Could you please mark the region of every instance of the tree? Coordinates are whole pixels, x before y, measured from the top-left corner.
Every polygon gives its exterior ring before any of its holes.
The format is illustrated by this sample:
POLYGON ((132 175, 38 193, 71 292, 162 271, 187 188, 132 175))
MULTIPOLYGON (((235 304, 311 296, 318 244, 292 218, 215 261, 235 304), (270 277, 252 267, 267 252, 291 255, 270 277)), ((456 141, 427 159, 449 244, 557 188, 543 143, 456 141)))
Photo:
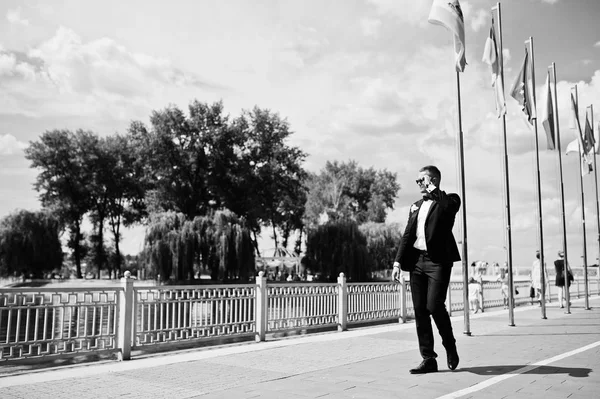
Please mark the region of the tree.
POLYGON ((129 129, 129 133, 133 146, 137 151, 136 158, 139 166, 144 173, 144 182, 150 193, 145 200, 150 201, 149 208, 158 211, 172 211, 184 214, 186 218, 190 220, 196 216, 206 214, 210 208, 210 200, 206 178, 208 170, 208 160, 201 134, 197 127, 190 123, 182 111, 176 107, 170 107, 160 111, 153 111, 151 117, 151 129, 149 130, 140 122, 132 122, 129 129))
POLYGON ((166 212, 158 214, 151 214, 146 232, 145 243, 150 259, 151 266, 156 275, 160 275, 160 280, 165 281, 170 280, 174 266, 178 256, 177 250, 180 232, 185 222, 185 215, 172 212, 166 212))
POLYGON ((291 133, 288 122, 275 113, 255 107, 252 111, 242 111, 242 115, 230 122, 228 116, 224 114, 222 102, 210 104, 193 101, 189 107, 189 117, 174 106, 152 113, 150 130, 139 122, 133 122, 128 130, 137 152, 138 163, 142 161, 147 191, 146 200, 149 211, 160 213, 166 211, 182 212, 188 221, 221 210, 229 210, 245 220, 246 225, 252 230, 255 246, 258 251, 256 237, 263 225, 271 225, 276 244, 278 240, 277 229, 283 229, 284 234, 289 234, 289 230, 302 225, 291 215, 299 212, 298 204, 288 199, 302 194, 303 186, 306 175, 301 165, 306 155, 299 148, 288 146, 287 141, 291 133))
POLYGON ((127 136, 115 135, 106 138, 103 143, 107 160, 106 171, 104 185, 107 195, 106 207, 109 225, 113 238, 114 249, 109 268, 114 270, 116 279, 120 273, 123 257, 120 250, 121 230, 122 225, 128 226, 140 221, 146 214, 144 200, 143 172, 139 162, 135 159, 135 151, 131 142, 127 136))
POLYGON ((172 212, 150 215, 149 224, 146 234, 146 245, 152 266, 156 274, 160 274, 162 282, 171 279, 178 281, 193 278, 195 264, 209 271, 213 280, 226 281, 240 279, 245 282, 254 269, 254 254, 250 231, 246 226, 244 220, 239 218, 230 211, 216 211, 214 214, 196 217, 191 221, 185 219, 185 215, 172 212))
POLYGON ((46 210, 35 212, 20 210, 0 220, 0 274, 4 276, 11 275, 20 275, 27 276, 31 275, 36 278, 41 278, 44 274, 62 266, 63 256, 60 238, 60 222, 46 210))
POLYGON ((365 236, 366 240, 367 251, 373 262, 373 270, 378 270, 389 269, 393 263, 396 255, 398 246, 402 233, 402 229, 399 223, 394 223, 390 224, 369 222, 359 226, 359 231, 365 236))
POLYGON ((328 281, 335 281, 340 272, 344 272, 349 282, 369 281, 373 263, 367 249, 367 239, 359 230, 355 221, 337 221, 316 227, 308 230, 306 255, 304 261, 311 270, 322 274, 324 279, 328 281))
POLYGON ((305 213, 305 222, 312 227, 327 221, 348 220, 353 220, 360 224, 367 222, 381 223, 385 221, 387 210, 394 210, 394 202, 398 191, 400 187, 396 181, 396 174, 385 170, 378 171, 373 168, 363 169, 354 160, 347 163, 328 162, 320 173, 311 175, 308 180, 308 195, 305 213))
POLYGON ((82 257, 81 244, 83 237, 81 226, 84 216, 90 208, 91 197, 89 184, 90 180, 89 171, 85 164, 86 155, 80 139, 86 137, 90 133, 79 130, 76 135, 67 130, 46 131, 41 137, 39 141, 30 143, 29 147, 25 150, 26 158, 31 161, 31 167, 40 169, 34 187, 39 192, 42 205, 53 210, 60 220, 68 226, 70 237, 68 244, 73 251, 73 256, 77 271, 77 277, 81 279, 81 263, 82 257))
POLYGON ((245 139, 240 152, 241 164, 249 166, 243 170, 242 176, 245 183, 246 197, 230 208, 235 212, 249 221, 249 226, 252 228, 256 244, 256 236, 260 231, 260 225, 271 225, 275 247, 279 247, 278 228, 288 229, 292 227, 298 228, 302 223, 296 223, 291 215, 299 215, 298 204, 290 200, 302 194, 307 174, 301 166, 307 155, 297 147, 290 146, 287 142, 292 133, 287 121, 269 110, 256 107, 250 111, 243 111, 241 116, 234 120, 233 126, 245 139))
POLYGON ((107 268, 109 256, 106 248, 104 235, 105 223, 108 216, 108 211, 109 193, 107 187, 112 178, 112 164, 110 160, 111 155, 106 147, 105 142, 96 133, 80 131, 76 135, 77 143, 81 149, 83 170, 85 175, 89 177, 87 184, 89 196, 89 218, 93 226, 93 232, 89 235, 90 250, 88 257, 88 265, 95 266, 97 278, 100 278, 101 270, 107 268))

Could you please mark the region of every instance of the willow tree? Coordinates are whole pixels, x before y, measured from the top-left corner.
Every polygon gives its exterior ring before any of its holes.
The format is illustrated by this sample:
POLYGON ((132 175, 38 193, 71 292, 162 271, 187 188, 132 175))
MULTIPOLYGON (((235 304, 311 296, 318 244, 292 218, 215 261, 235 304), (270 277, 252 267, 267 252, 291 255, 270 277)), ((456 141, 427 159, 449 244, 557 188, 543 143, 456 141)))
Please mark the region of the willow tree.
POLYGON ((149 216, 149 222, 146 231, 145 241, 146 249, 149 255, 150 266, 154 271, 156 275, 161 275, 159 280, 164 281, 171 279, 174 267, 177 270, 178 251, 179 247, 178 242, 180 238, 180 232, 185 222, 185 217, 182 213, 168 212, 153 214, 149 216))
POLYGON ((60 224, 56 217, 46 210, 34 212, 20 210, 9 215, 0 220, 0 275, 4 276, 11 275, 32 275, 36 278, 40 278, 45 273, 62 267, 63 256, 60 238, 60 224))
POLYGON ((194 279, 195 268, 209 270, 213 280, 226 281, 240 279, 245 282, 254 269, 254 253, 250 230, 243 219, 238 217, 230 211, 218 211, 211 215, 196 217, 192 220, 186 220, 185 215, 181 213, 169 212, 151 214, 146 235, 146 245, 150 263, 155 274, 160 274, 162 282, 170 279, 178 281, 194 279))
POLYGON ((308 267, 314 272, 321 273, 324 279, 330 281, 335 281, 340 272, 344 272, 349 281, 369 281, 373 262, 367 250, 367 241, 365 235, 361 233, 355 222, 346 220, 325 224, 308 230, 306 243, 307 247, 305 261, 308 267))
POLYGON ((373 270, 380 270, 390 268, 394 261, 399 243, 402 233, 401 225, 397 223, 384 224, 386 223, 371 223, 363 224, 359 226, 359 231, 365 236, 366 240, 367 250, 373 262, 373 270))
POLYGON ((246 225, 245 221, 229 211, 216 211, 213 221, 214 222, 213 245, 217 249, 218 265, 212 272, 211 278, 225 281, 238 279, 247 280, 251 272, 253 272, 255 263, 254 254, 254 248, 249 228, 246 225))

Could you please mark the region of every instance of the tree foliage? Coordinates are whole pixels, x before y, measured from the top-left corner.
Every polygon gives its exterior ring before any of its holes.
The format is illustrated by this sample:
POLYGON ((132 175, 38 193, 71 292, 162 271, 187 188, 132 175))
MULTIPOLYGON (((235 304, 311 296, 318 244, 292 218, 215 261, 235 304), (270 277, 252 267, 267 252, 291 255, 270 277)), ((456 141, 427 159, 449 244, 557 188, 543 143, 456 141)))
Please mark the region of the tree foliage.
POLYGON ((399 242, 402 234, 402 229, 400 224, 394 223, 389 224, 368 222, 359 226, 359 231, 365 236, 366 240, 367 251, 373 262, 373 270, 381 270, 390 268, 394 261, 399 242))
POLYGON ((394 204, 397 193, 400 188, 396 180, 396 174, 385 170, 365 169, 361 167, 353 160, 346 163, 330 162, 328 161, 320 173, 311 175, 308 181, 308 195, 305 212, 305 222, 311 227, 327 221, 353 220, 360 224, 368 222, 385 223, 387 211, 394 209, 394 204))
POLYGON ((31 166, 40 170, 36 180, 35 187, 38 192, 43 206, 53 211, 64 226, 68 228, 70 235, 67 245, 73 250, 73 257, 77 270, 77 277, 81 278, 81 261, 87 257, 95 267, 98 273, 103 269, 114 270, 116 275, 120 268, 121 255, 119 245, 121 239, 120 228, 122 224, 131 224, 140 220, 145 211, 144 199, 144 189, 140 164, 135 158, 133 144, 127 137, 118 135, 101 138, 94 132, 79 130, 74 133, 67 130, 46 131, 37 142, 32 142, 26 151, 26 156, 31 162, 31 166), (81 228, 86 214, 92 223, 93 231, 89 236, 91 247, 89 253, 85 247, 85 236, 81 228), (106 221, 112 233, 114 246, 113 257, 105 248, 105 235, 106 221))
MULTIPOLYGON (((304 186, 307 176, 302 166, 306 154, 298 148, 289 146, 287 141, 292 133, 287 120, 283 119, 276 113, 256 107, 250 111, 243 111, 242 115, 234 121, 234 129, 240 132, 245 140, 240 152, 241 163, 247 166, 244 178, 250 195, 246 196, 239 214, 249 219, 251 228, 256 232, 260 225, 271 225, 275 247, 279 246, 277 229, 283 230, 283 234, 288 238, 291 229, 300 229, 302 225, 303 205, 304 186)), ((236 212, 236 207, 230 208, 236 212)))
POLYGON ((29 147, 25 150, 26 158, 31 161, 31 167, 41 170, 34 185, 35 189, 40 193, 40 199, 43 206, 52 209, 60 221, 68 227, 71 237, 68 242, 72 250, 77 272, 77 277, 81 279, 81 262, 82 258, 81 243, 83 236, 81 229, 84 216, 90 208, 91 195, 89 182, 91 179, 90 170, 86 162, 85 140, 91 133, 80 130, 75 134, 67 130, 46 131, 41 137, 39 141, 30 143, 29 147))
POLYGON ((236 280, 247 281, 254 270, 254 252, 249 230, 244 221, 229 211, 217 211, 210 215, 196 217, 192 220, 187 220, 184 214, 171 212, 150 215, 148 227, 146 233, 146 250, 151 268, 151 274, 160 276, 161 281, 173 280, 177 281, 193 279, 196 273, 206 271, 210 273, 212 279, 221 281, 236 280))
POLYGON ((59 220, 46 211, 33 212, 21 210, 7 216, 0 221, 0 274, 4 276, 11 275, 20 275, 27 276, 31 275, 36 278, 42 278, 44 273, 49 272, 56 268, 61 269, 63 256, 60 238, 60 225, 59 220))
POLYGON ((320 273, 326 281, 335 281, 342 271, 350 282, 369 281, 373 263, 367 248, 367 240, 354 221, 347 220, 328 223, 308 230, 306 255, 304 259, 305 264, 314 273, 320 273))
POLYGON ((278 238, 277 229, 283 230, 283 236, 289 236, 290 230, 302 228, 304 182, 306 177, 302 164, 306 155, 299 149, 287 143, 291 133, 288 122, 275 113, 256 107, 231 120, 224 114, 222 102, 210 104, 193 101, 189 107, 189 117, 176 106, 152 112, 150 128, 139 122, 133 122, 128 131, 138 153, 137 159, 142 165, 147 192, 146 198, 148 209, 157 212, 171 211, 184 214, 188 220, 220 210, 229 210, 243 218, 253 234, 256 247, 256 236, 264 225, 272 225, 275 242, 278 238))

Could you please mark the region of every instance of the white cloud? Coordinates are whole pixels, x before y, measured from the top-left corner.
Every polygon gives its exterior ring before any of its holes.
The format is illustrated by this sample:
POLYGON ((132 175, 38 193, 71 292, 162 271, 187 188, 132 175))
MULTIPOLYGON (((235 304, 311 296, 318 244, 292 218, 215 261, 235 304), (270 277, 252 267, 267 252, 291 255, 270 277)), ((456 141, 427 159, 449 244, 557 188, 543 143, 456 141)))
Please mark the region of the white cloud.
POLYGON ((393 15, 399 18, 404 22, 410 25, 416 26, 417 25, 424 26, 427 22, 427 18, 429 14, 431 3, 426 1, 402 0, 367 0, 368 3, 372 4, 380 15, 393 15))
POLYGON ((553 4, 557 3, 560 0, 541 0, 542 3, 553 4))
POLYGON ((477 32, 491 20, 489 12, 485 10, 481 9, 476 12, 476 13, 474 17, 470 20, 471 22, 471 27, 473 31, 477 32))
POLYGON ((106 38, 85 42, 73 31, 61 26, 53 37, 34 48, 18 60, 15 55, 7 52, 0 52, 0 76, 7 77, 0 105, 4 112, 38 117, 52 115, 69 115, 105 117, 128 120, 133 117, 127 110, 144 109, 145 115, 156 104, 165 105, 165 100, 161 97, 174 90, 203 88, 212 89, 211 85, 202 82, 197 78, 174 67, 169 60, 132 52, 112 39, 106 38))
POLYGON ((27 19, 21 18, 20 12, 21 13, 20 7, 16 9, 12 10, 8 10, 6 16, 7 21, 13 24, 21 25, 25 26, 29 26, 29 22, 27 19))
POLYGON ((360 22, 363 34, 368 37, 377 37, 382 24, 381 21, 382 20, 370 18, 361 18, 360 22))
POLYGON ((27 147, 27 144, 19 141, 13 136, 9 134, 0 135, 0 155, 12 155, 16 154, 20 152, 27 147))
POLYGON ((12 54, 8 54, 0 52, 0 76, 6 76, 11 75, 14 73, 14 69, 16 65, 16 57, 12 54))
POLYGON ((595 43, 594 46, 595 47, 600 47, 600 41, 599 41, 595 43))
POLYGON ((313 27, 301 26, 297 28, 293 38, 285 43, 277 53, 277 59, 287 65, 300 69, 314 63, 324 54, 324 50, 329 43, 327 39, 313 27))

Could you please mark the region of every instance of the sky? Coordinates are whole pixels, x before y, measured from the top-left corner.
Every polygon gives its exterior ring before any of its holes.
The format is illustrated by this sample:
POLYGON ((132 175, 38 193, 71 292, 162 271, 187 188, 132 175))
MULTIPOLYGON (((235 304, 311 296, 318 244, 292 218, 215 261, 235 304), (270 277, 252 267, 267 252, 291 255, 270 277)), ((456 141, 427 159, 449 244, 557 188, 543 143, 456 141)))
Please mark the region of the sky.
MULTIPOLYGON (((427 22, 431 0, 204 0, 127 0, 67 0, 49 3, 39 0, 4 0, 0 4, 0 219, 18 209, 38 210, 40 206, 33 184, 39 171, 31 168, 22 151, 48 129, 87 129, 102 135, 124 133, 133 119, 148 123, 151 112, 174 104, 185 110, 193 99, 210 103, 221 100, 231 117, 255 106, 270 109, 289 121, 293 134, 289 142, 308 153, 305 168, 316 173, 329 161, 356 160, 361 166, 394 171, 402 188, 387 221, 405 224, 411 204, 420 197, 414 181, 420 167, 431 163, 442 169, 442 190, 460 193, 458 151, 456 77, 451 33, 442 27, 427 22)), ((460 76, 466 195, 468 262, 479 260, 503 263, 507 257, 502 125, 496 114, 489 67, 481 61, 490 23, 493 0, 460 1, 465 18, 467 67, 460 76)), ((593 103, 595 121, 600 121, 600 4, 599 0, 508 0, 502 3, 502 24, 507 94, 524 58, 524 41, 533 36, 537 96, 540 100, 549 64, 556 62, 559 119, 563 148, 577 136, 569 126, 569 89, 578 85, 580 110, 593 103)), ((506 120, 514 265, 531 266, 540 237, 537 207, 535 132, 526 125, 518 103, 507 95, 506 120)), ((540 122, 538 127, 544 252, 549 265, 562 245, 558 152, 546 150, 546 137, 540 122)), ((562 156, 569 263, 582 265, 583 237, 578 156, 562 156)), ((598 256, 596 196, 594 175, 584 176, 584 185, 588 264, 595 264, 598 256)), ((143 247, 144 227, 126 229, 121 250, 136 255, 143 247)), ((464 226, 459 213, 454 233, 461 241, 464 226)), ((260 246, 273 247, 266 230, 260 246)))

